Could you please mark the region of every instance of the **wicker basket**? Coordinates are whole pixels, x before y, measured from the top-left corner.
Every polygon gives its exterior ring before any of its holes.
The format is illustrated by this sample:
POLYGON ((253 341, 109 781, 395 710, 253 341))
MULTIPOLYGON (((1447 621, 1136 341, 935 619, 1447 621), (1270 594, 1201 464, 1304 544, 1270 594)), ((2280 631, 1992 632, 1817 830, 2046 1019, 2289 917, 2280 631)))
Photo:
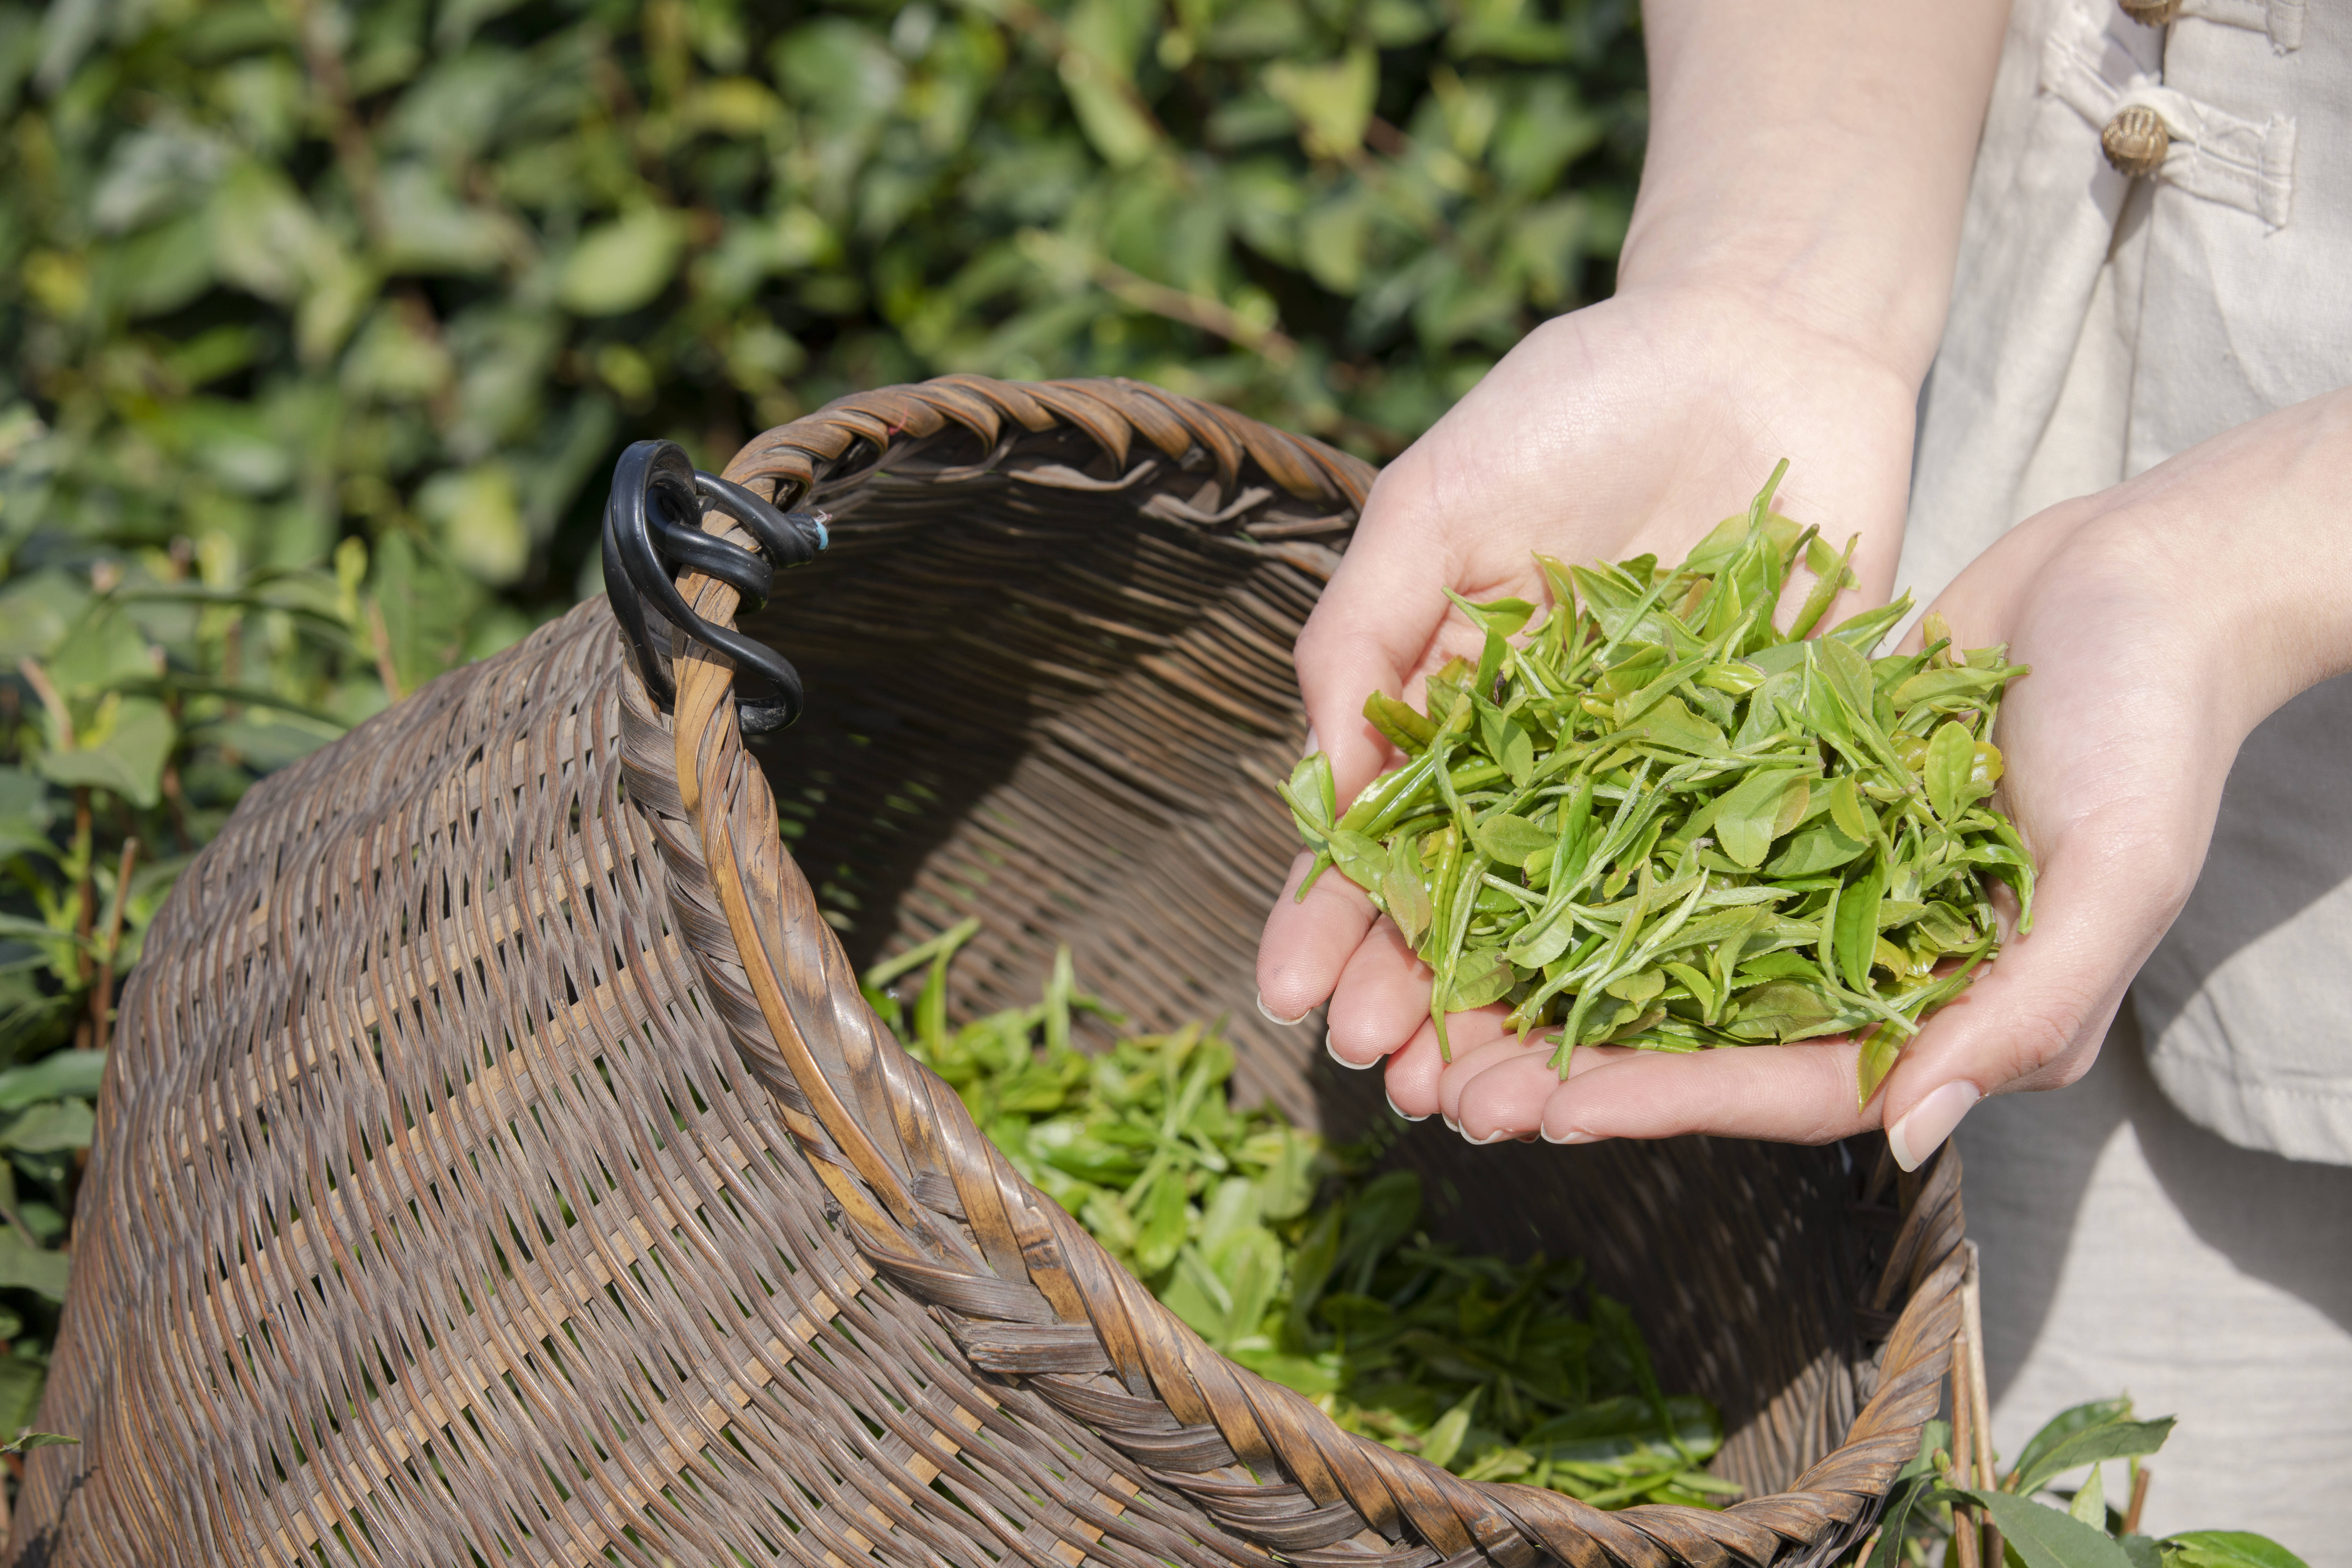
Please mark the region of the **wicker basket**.
MULTIPOLYGON (((751 443, 729 477, 835 515, 832 547, 740 626, 799 663, 811 692, 806 721, 747 751, 723 658, 673 631, 650 695, 603 602, 584 606, 500 657, 452 674, 255 790, 172 896, 128 990, 79 1208, 74 1285, 40 1426, 84 1439, 29 1459, 9 1556, 21 1564, 1748 1564, 1823 1562, 1863 1531, 1940 1398, 1958 1314, 1961 1217, 1954 1158, 1897 1181, 1878 1157, 1718 1142, 1469 1152, 1444 1133, 1408 1136, 1398 1151, 1466 1195, 1455 1226, 1474 1244, 1577 1251, 1642 1315, 1667 1377, 1722 1405, 1735 1431, 1717 1468, 1755 1494, 1722 1512, 1654 1506, 1605 1514, 1549 1490, 1469 1483, 1361 1438, 1212 1352, 989 1148, 952 1093, 896 1049, 858 998, 852 966, 976 911, 988 922, 952 1000, 965 1012, 1025 996, 1065 940, 1085 981, 1144 1022, 1230 1014, 1247 1089, 1331 1126, 1361 1114, 1362 1076, 1322 1073, 1309 1035, 1265 1028, 1249 1005, 1255 936, 1290 853, 1271 788, 1302 739, 1288 648, 1366 493, 1363 465, 1226 412, 1125 382, 1017 385, 958 378, 851 397, 751 443)), ((737 591, 697 573, 679 584, 697 614, 725 626, 737 591)))

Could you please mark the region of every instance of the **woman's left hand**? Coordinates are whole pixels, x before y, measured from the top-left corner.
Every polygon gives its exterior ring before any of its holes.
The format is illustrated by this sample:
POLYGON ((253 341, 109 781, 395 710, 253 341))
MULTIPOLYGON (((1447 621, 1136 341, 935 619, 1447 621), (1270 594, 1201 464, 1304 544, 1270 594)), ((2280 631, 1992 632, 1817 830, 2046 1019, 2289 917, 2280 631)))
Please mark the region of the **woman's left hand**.
POLYGON ((2223 435, 2110 490, 2051 509, 2014 529, 1953 582, 1936 605, 1964 646, 2008 643, 2011 659, 2032 667, 2004 700, 1997 738, 2008 763, 1997 804, 2011 816, 2040 868, 2032 932, 2011 936, 1984 976, 1926 1024, 1869 1104, 1856 1104, 1856 1046, 1850 1040, 1676 1055, 1580 1049, 1565 1082, 1549 1069, 1549 1045, 1496 1041, 1443 1068, 1437 1107, 1473 1142, 1538 1134, 1556 1143, 1699 1132, 1819 1142, 1884 1124, 1899 1162, 1914 1168, 1984 1095, 2063 1086, 2086 1071, 2133 976, 2187 899, 2202 864, 2229 769, 2246 733, 2292 695, 2352 665, 2352 535, 2339 517, 2352 468, 2352 389, 2302 403, 2223 435))

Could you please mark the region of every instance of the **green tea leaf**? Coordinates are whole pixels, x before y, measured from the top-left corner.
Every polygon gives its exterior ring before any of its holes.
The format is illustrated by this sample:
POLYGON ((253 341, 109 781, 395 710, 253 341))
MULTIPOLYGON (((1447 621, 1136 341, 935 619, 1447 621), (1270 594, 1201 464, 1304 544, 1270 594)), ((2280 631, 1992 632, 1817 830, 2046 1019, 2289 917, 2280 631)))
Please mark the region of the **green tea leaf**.
POLYGON ((1928 744, 1923 779, 1937 816, 1951 823, 1974 797, 1970 784, 1975 742, 1966 727, 1955 721, 1948 721, 1937 729, 1928 744))
POLYGON ((1418 944, 1428 929, 1432 917, 1432 907, 1425 884, 1421 852, 1421 839, 1408 834, 1398 838, 1391 849, 1377 888, 1388 912, 1409 944, 1418 944))
POLYGON ((1808 786, 1801 775, 1791 772, 1759 771, 1722 796, 1714 820, 1714 832, 1725 853, 1743 867, 1760 868, 1791 808, 1801 814, 1808 786))
POLYGON ((2106 1506, 2101 1468, 2095 1465, 2068 1507, 2069 1517, 2105 1531, 2106 1524, 2106 1506))
POLYGON ((2027 1494, 2072 1469, 2110 1459, 2140 1457, 2158 1452, 2175 1423, 2172 1416, 2146 1421, 2116 1420, 2085 1426, 2063 1436, 2034 1456, 2030 1468, 2020 1464, 2016 1490, 2027 1494))
POLYGON ((1498 758, 1515 787, 1525 788, 1532 780, 1536 761, 1534 742, 1525 731, 1516 724, 1507 726, 1503 745, 1498 758))
POLYGON ((1840 1017, 1840 1010, 1812 985, 1785 980, 1769 982, 1744 994, 1726 1028, 1736 1037, 1750 1040, 1785 1039, 1840 1017))
POLYGON ((1869 849, 1869 840, 1852 838, 1832 820, 1795 834, 1764 867, 1765 875, 1777 879, 1813 878, 1850 863, 1869 849))
POLYGON ((1335 828, 1327 836, 1326 847, 1340 872, 1367 891, 1379 892, 1390 863, 1390 850, 1376 838, 1342 828, 1335 828))
POLYGON ((1885 882, 1884 863, 1875 861, 1863 878, 1845 889, 1839 899, 1835 941, 1841 973, 1849 988, 1858 993, 1870 991, 1870 976, 1885 882))
POLYGON ((2009 1492, 1969 1489, 1959 1493, 1985 1508, 2011 1547, 2021 1557, 2028 1568, 2131 1568, 2122 1547, 2102 1531, 2078 1521, 2063 1512, 2009 1492))
POLYGON ((1474 1390, 1444 1413, 1430 1428, 1422 1440, 1422 1457, 1431 1463, 1443 1467, 1450 1465, 1458 1452, 1465 1436, 1481 1391, 1474 1390))
POLYGON ((1477 605, 1447 588, 1446 596, 1472 623, 1489 634, 1507 637, 1519 632, 1535 614, 1537 606, 1523 599, 1506 597, 1477 605))
POLYGON ((1879 832, 1876 814, 1862 799, 1853 774, 1845 774, 1837 778, 1831 786, 1831 818, 1848 837, 1864 843, 1874 841, 1879 832))
POLYGON ((1301 759, 1281 792, 1302 832, 1311 835, 1310 841, 1318 847, 1334 827, 1337 811, 1336 784, 1328 756, 1318 751, 1301 759))
POLYGON ((1557 837, 1522 816, 1503 813, 1487 818, 1475 826, 1474 835, 1482 851, 1494 860, 1504 865, 1517 866, 1532 855, 1549 852, 1555 846, 1557 837))
POLYGON ((2246 1531, 2197 1531, 2165 1537, 2166 1562, 2185 1568, 2308 1568, 2304 1561, 2284 1547, 2264 1536, 2246 1531))
POLYGON ((1881 1023, 1860 1037, 1857 1064, 1857 1106, 1867 1106, 1898 1058, 1906 1041, 1900 1032, 1889 1025, 1881 1023))
MULTIPOLYGON (((2084 1403, 2062 1412, 2044 1425, 2029 1440, 2018 1457, 2013 1473, 2020 1478, 2038 1467, 2045 1455, 2065 1440, 2089 1429, 2131 1419, 2134 1411, 2131 1399, 2119 1396, 2084 1403)), ((2009 1489, 2016 1489, 2013 1481, 2009 1489)))
POLYGON ((1156 1275, 1172 1264, 1187 1236, 1192 1214, 1182 1181, 1164 1173, 1150 1189, 1138 1215, 1133 1255, 1138 1274, 1147 1278, 1156 1275))
POLYGON ((1464 1012, 1489 1005, 1502 998, 1517 981, 1511 965, 1502 952, 1489 949, 1474 949, 1463 954, 1447 994, 1445 1012, 1464 1012))
POLYGON ((1406 703, 1376 691, 1366 697, 1363 713, 1390 741, 1410 755, 1418 753, 1431 743, 1436 733, 1436 725, 1406 703))

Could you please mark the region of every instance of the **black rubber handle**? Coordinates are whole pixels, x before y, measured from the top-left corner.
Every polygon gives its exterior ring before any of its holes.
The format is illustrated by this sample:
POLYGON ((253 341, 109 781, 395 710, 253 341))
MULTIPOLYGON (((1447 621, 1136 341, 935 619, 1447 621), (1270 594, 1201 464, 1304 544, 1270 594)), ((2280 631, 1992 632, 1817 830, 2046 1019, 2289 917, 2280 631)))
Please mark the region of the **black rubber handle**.
POLYGON ((689 607, 672 580, 677 570, 692 570, 733 586, 755 610, 772 589, 775 570, 805 563, 827 545, 827 515, 821 511, 783 512, 742 487, 693 468, 683 449, 672 442, 647 440, 630 445, 617 463, 604 514, 602 542, 605 591, 649 691, 661 708, 673 708, 676 689, 656 658, 647 629, 646 605, 648 600, 667 621, 735 661, 740 727, 749 736, 787 728, 801 714, 803 700, 801 679, 792 664, 771 647, 703 619, 689 607), (742 524, 761 543, 757 553, 701 531, 700 521, 707 505, 742 524))

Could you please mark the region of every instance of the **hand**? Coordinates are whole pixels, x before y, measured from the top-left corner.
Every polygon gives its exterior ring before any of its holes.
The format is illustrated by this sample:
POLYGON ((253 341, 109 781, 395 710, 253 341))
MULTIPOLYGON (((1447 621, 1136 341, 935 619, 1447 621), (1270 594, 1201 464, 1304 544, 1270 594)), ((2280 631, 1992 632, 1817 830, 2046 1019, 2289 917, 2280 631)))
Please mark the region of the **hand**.
POLYGON ((1853 1044, 1824 1042, 1677 1057, 1582 1050, 1564 1084, 1546 1068, 1545 1051, 1504 1041, 1460 1057, 1438 1082, 1438 1104, 1474 1142, 1535 1131, 1557 1142, 1703 1131, 1818 1142, 1884 1123, 1899 1163, 1913 1169, 1984 1095, 2066 1085, 2087 1070, 2126 987, 2195 885, 2232 759, 2252 727, 2298 691, 2352 665, 2352 550, 2335 514, 2352 458, 2352 390, 2286 409, 2210 441, 2126 484, 2029 519, 1972 564, 1936 604, 1963 645, 2003 643, 2032 673, 2012 686, 1997 724, 2008 767, 1996 802, 2014 821, 2040 868, 2032 932, 2011 936, 1984 976, 1923 1026, 1870 1106, 1855 1106, 1853 1044))
MULTIPOLYGON (((1913 426, 1916 378, 1847 341, 1737 295, 1676 285, 1638 289, 1549 323, 1527 339, 1436 426, 1380 477, 1346 558, 1297 644, 1297 666, 1316 740, 1331 755, 1343 802, 1396 758, 1360 710, 1373 689, 1418 700, 1423 678, 1457 653, 1475 658, 1481 639, 1442 595, 1447 586, 1471 598, 1545 597, 1533 551, 1580 563, 1651 552, 1673 561, 1747 502, 1782 456, 1798 456, 1775 504, 1786 514, 1820 524, 1835 543, 1862 533, 1854 566, 1869 603, 1884 599, 1899 551, 1913 426)), ((1260 1005, 1279 1021, 1299 1017, 1329 997, 1330 1051, 1346 1065, 1365 1066, 1397 1052, 1388 1073, 1391 1100, 1408 1115, 1435 1108, 1438 1056, 1428 1016, 1430 974, 1351 882, 1326 875, 1302 903, 1292 900, 1308 860, 1303 855, 1268 921, 1259 958, 1260 1005)), ((1451 1026, 1457 1053, 1500 1034, 1499 1008, 1451 1026)))

